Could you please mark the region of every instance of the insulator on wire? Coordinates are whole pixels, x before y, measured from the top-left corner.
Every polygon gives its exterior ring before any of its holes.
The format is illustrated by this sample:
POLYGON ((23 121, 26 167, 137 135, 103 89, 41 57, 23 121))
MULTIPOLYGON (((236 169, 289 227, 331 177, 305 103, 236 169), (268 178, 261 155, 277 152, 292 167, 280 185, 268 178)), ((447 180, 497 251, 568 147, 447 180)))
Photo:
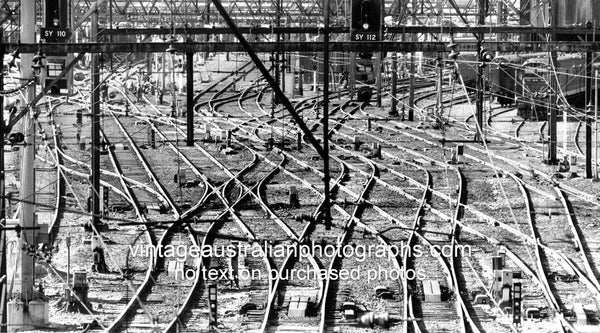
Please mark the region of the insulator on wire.
POLYGON ((460 54, 461 53, 454 50, 452 50, 449 55, 449 58, 453 60, 456 60, 460 54))
POLYGON ((451 41, 447 46, 447 48, 454 50, 455 47, 459 45, 453 41, 451 41))
POLYGON ((451 34, 451 39, 449 44, 447 46, 448 50, 449 48, 450 50, 449 58, 455 61, 460 53, 460 52, 456 50, 456 48, 458 45, 454 40, 454 38, 451 34))

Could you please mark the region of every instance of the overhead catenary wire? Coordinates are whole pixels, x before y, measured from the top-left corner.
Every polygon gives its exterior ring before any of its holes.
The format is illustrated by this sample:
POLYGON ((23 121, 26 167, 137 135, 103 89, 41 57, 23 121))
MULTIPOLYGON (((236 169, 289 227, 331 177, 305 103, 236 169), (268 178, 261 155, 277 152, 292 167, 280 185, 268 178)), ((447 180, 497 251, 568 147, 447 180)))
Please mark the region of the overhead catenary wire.
POLYGON ((290 131, 281 131, 286 134, 283 134, 286 136, 290 133, 292 132, 290 131))
MULTIPOLYGON (((476 122, 475 125, 480 133, 482 133, 482 143, 491 166, 491 168, 500 189, 505 203, 509 210, 512 221, 515 225, 518 231, 520 232, 523 244, 527 244, 524 237, 525 234, 522 232, 511 204, 503 184, 500 177, 499 178, 498 169, 495 164, 492 154, 487 144, 487 140, 485 132, 484 132, 481 127, 483 125, 476 122)), ((535 262, 533 259, 530 249, 526 246, 525 247, 528 255, 531 262, 535 262)), ((459 71, 459 77, 462 83, 465 95, 468 95, 467 91, 459 71)), ((467 99, 472 115, 475 116, 472 105, 469 98, 467 99)))

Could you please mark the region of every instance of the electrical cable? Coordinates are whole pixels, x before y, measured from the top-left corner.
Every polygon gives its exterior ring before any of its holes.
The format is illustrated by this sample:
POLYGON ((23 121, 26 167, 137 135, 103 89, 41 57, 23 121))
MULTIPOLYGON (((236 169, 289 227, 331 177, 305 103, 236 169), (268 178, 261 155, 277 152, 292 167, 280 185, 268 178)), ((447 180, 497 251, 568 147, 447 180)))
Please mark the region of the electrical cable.
MULTIPOLYGON (((532 257, 531 252, 524 237, 525 234, 522 232, 519 224, 510 202, 503 184, 497 170, 498 170, 496 166, 489 148, 487 144, 487 141, 485 133, 479 124, 476 122, 477 131, 481 134, 481 139, 489 161, 491 166, 491 170, 495 175, 494 179, 496 179, 501 190, 502 195, 507 207, 508 207, 512 220, 516 226, 517 230, 523 235, 521 238, 522 242, 525 246, 528 255, 531 262, 535 262, 532 257)), ((472 116, 476 117, 470 99, 467 99, 471 110, 472 116)), ((465 94, 468 96, 464 82, 462 82, 462 77, 457 67, 457 69, 459 72, 459 77, 461 80, 465 94)))

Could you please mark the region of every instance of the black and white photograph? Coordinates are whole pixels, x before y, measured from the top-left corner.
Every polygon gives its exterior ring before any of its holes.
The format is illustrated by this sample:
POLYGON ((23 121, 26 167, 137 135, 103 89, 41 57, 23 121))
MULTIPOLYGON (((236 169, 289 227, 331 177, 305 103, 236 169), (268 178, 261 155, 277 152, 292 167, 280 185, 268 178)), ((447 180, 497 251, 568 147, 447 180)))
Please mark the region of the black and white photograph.
POLYGON ((600 162, 598 158, 598 116, 600 85, 600 0, 0 0, 0 107, 0 332, 164 333, 600 333, 600 162))

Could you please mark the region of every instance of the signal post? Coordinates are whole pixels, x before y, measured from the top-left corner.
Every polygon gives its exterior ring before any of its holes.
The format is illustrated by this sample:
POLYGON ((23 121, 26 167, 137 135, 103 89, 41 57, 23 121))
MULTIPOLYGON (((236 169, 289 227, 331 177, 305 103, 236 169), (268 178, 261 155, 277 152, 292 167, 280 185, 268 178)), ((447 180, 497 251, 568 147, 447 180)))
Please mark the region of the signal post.
POLYGON ((484 122, 483 116, 484 112, 483 108, 484 94, 483 71, 487 64, 491 62, 494 58, 493 54, 485 48, 481 47, 478 54, 478 61, 481 63, 478 65, 477 80, 477 88, 476 111, 476 119, 477 127, 476 132, 475 141, 479 141, 483 142, 484 138, 483 131, 484 133, 484 122))
MULTIPOLYGON (((382 3, 380 0, 352 0, 351 11, 351 19, 350 38, 351 42, 372 42, 381 40, 382 16, 383 11, 381 7, 382 3)), ((381 106, 381 54, 375 54, 375 60, 372 53, 359 53, 359 58, 356 57, 356 53, 350 52, 350 79, 349 81, 350 93, 352 97, 356 96, 359 101, 368 102, 372 96, 372 89, 367 86, 363 86, 356 90, 356 83, 357 79, 361 79, 368 84, 377 83, 378 92, 378 106, 381 106), (357 65, 360 65, 363 70, 361 73, 357 73, 357 65), (376 81, 367 78, 373 75, 376 77, 376 81)))

